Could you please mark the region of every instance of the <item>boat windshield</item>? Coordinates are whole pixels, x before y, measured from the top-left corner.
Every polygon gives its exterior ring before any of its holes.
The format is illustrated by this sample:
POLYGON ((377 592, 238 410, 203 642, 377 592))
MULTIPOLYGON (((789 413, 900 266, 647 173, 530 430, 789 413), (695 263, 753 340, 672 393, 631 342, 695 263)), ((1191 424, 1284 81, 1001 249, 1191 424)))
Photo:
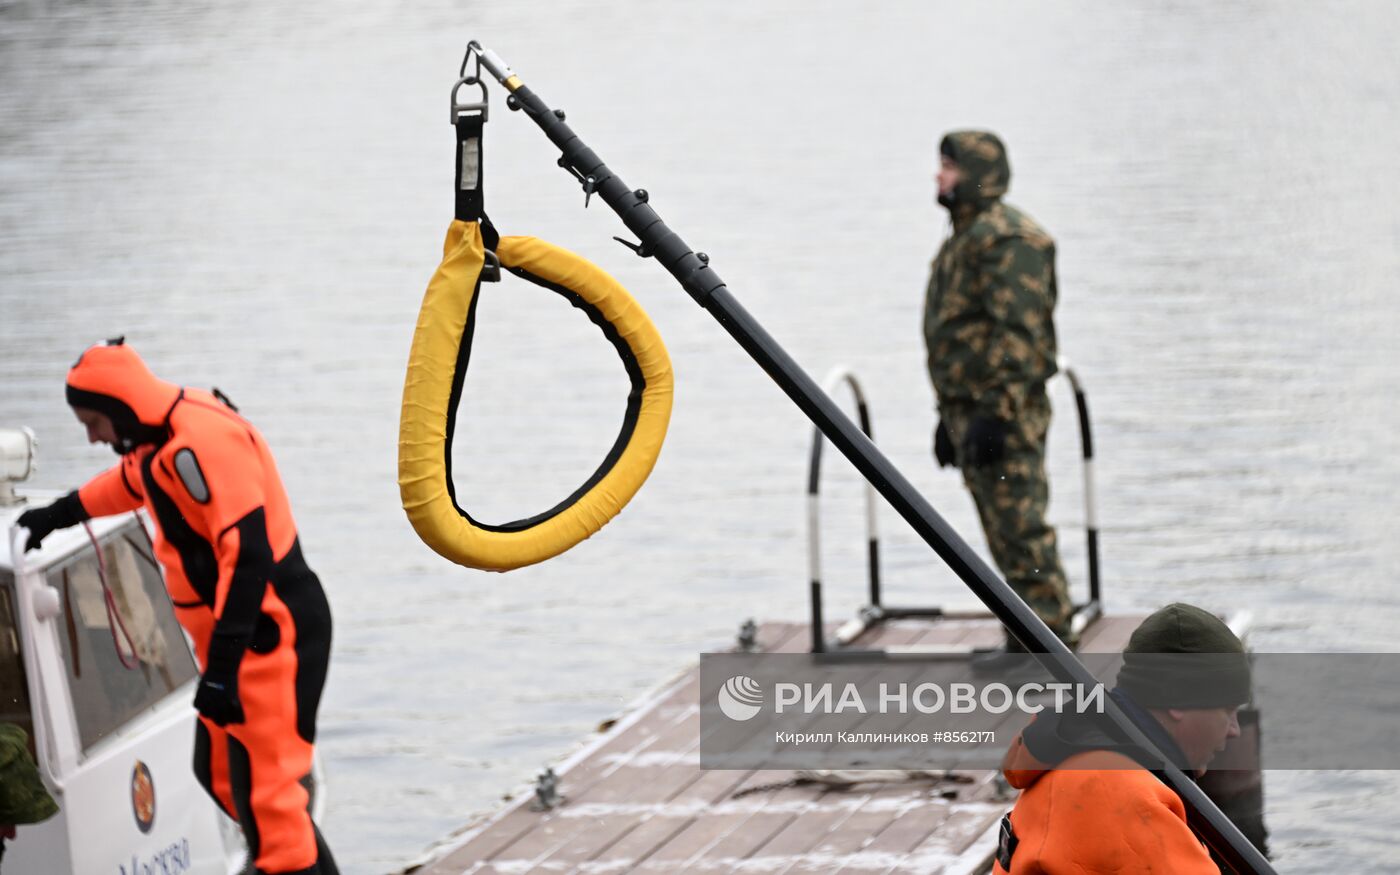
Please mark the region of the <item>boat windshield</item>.
POLYGON ((107 588, 103 584, 96 552, 90 546, 47 572, 47 582, 58 591, 63 607, 59 638, 82 746, 85 751, 194 677, 197 671, 183 632, 178 623, 160 573, 139 523, 134 520, 102 539, 107 588))
POLYGON ((0 724, 9 724, 21 727, 29 738, 31 755, 35 754, 33 722, 15 607, 15 591, 13 574, 9 571, 0 569, 0 724))

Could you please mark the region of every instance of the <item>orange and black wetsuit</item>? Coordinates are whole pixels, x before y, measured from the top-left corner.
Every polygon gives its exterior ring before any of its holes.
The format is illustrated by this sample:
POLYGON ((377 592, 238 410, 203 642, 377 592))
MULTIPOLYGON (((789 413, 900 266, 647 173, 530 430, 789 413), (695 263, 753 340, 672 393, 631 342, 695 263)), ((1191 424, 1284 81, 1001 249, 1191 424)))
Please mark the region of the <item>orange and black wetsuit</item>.
POLYGON ((259 873, 335 873, 336 867, 310 816, 304 781, 311 771, 316 714, 327 671, 331 632, 330 611, 319 580, 304 561, 287 497, 272 456, 258 430, 209 392, 176 386, 155 377, 131 348, 115 342, 90 348, 68 373, 67 386, 69 405, 102 413, 114 421, 122 462, 88 482, 76 494, 83 516, 103 516, 132 510, 144 504, 157 526, 154 544, 179 621, 192 637, 203 672, 195 703, 200 712, 194 770, 208 791, 241 824, 259 873))

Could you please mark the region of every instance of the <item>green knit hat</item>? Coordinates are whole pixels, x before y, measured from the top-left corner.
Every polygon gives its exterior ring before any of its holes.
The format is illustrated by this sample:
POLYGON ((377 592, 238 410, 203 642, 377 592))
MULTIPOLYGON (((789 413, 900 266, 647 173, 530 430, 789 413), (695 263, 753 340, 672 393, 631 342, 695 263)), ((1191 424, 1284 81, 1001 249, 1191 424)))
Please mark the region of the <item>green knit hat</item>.
POLYGON ((1124 661, 1118 677, 1118 686, 1140 705, 1151 708, 1199 709, 1238 706, 1250 701, 1250 665, 1243 643, 1218 617, 1198 607, 1175 602, 1153 613, 1134 631, 1124 652, 1124 661))

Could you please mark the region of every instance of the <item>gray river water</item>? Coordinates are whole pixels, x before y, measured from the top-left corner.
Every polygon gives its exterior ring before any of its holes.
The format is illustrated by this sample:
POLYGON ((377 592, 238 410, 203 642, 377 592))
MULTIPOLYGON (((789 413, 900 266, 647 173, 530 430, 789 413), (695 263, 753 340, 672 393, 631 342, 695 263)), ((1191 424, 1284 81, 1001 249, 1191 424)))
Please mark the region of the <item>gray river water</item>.
MULTIPOLYGON (((395 482, 398 403, 417 307, 451 215, 452 145, 446 99, 468 38, 493 47, 697 248, 707 251, 737 296, 815 377, 846 363, 865 380, 882 448, 980 550, 983 542, 956 474, 934 468, 928 454, 932 414, 919 322, 928 262, 947 228, 931 184, 938 135, 952 127, 989 126, 1007 139, 1014 172, 1011 196, 1059 239, 1061 345, 1087 383, 1096 420, 1106 604, 1114 611, 1148 610, 1172 599, 1255 613, 1254 648, 1267 651, 1391 650, 1400 615, 1400 544, 1393 523, 1400 480, 1400 294, 1400 52, 1400 5, 1387 2, 881 3, 404 2, 400 0, 0 2, 0 425, 35 427, 42 441, 39 486, 74 486, 113 458, 85 441, 62 401, 63 372, 87 343, 122 332, 169 379, 226 390, 271 441, 292 497, 308 558, 328 588, 338 628, 320 728, 332 796, 325 830, 348 874, 390 871, 573 748, 597 723, 733 634, 742 619, 805 616, 803 484, 809 428, 798 411, 661 269, 611 242, 622 226, 601 203, 587 209, 541 133, 494 94, 487 139, 488 208, 501 232, 534 234, 578 251, 611 271, 640 298, 667 340, 678 382, 669 439, 653 477, 623 515, 592 540, 546 564, 502 576, 462 570, 433 555, 406 524, 395 482)), ((621 418, 627 379, 596 329, 554 297, 509 279, 484 297, 455 453, 459 497, 481 519, 501 521, 542 511, 575 488, 609 449, 621 418)), ((1281 872, 1352 872, 1388 858, 1400 797, 1394 772, 1269 772, 1266 809, 1281 872)), ((863 558, 858 477, 842 462, 827 469, 827 609, 843 615, 860 604, 863 558)), ((882 513, 890 601, 968 605, 973 599, 887 507, 882 513)), ((1082 498, 1068 393, 1061 383, 1051 446, 1053 512, 1076 585, 1083 587, 1082 498)))

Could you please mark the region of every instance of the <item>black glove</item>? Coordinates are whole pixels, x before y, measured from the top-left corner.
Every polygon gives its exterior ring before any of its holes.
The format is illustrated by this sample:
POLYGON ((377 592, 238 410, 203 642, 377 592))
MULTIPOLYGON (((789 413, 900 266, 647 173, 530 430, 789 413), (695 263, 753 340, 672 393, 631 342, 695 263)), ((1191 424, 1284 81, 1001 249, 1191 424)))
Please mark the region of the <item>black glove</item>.
POLYGON ((981 467, 1001 461, 1005 455, 1005 446, 1008 430, 1008 423, 991 417, 979 416, 974 418, 969 425, 963 441, 963 463, 969 467, 981 467))
POLYGON ((941 418, 934 432, 933 454, 940 468, 947 467, 958 467, 955 448, 951 437, 941 418))
POLYGON ((43 540, 56 529, 70 527, 91 518, 83 507, 76 491, 69 493, 46 507, 31 509, 20 515, 16 522, 27 529, 29 533, 24 550, 27 551, 39 548, 43 540))
POLYGON ((238 670, 245 648, 241 639, 221 635, 216 631, 210 644, 207 664, 195 694, 194 706, 199 713, 220 727, 244 722, 245 716, 238 695, 238 670))

